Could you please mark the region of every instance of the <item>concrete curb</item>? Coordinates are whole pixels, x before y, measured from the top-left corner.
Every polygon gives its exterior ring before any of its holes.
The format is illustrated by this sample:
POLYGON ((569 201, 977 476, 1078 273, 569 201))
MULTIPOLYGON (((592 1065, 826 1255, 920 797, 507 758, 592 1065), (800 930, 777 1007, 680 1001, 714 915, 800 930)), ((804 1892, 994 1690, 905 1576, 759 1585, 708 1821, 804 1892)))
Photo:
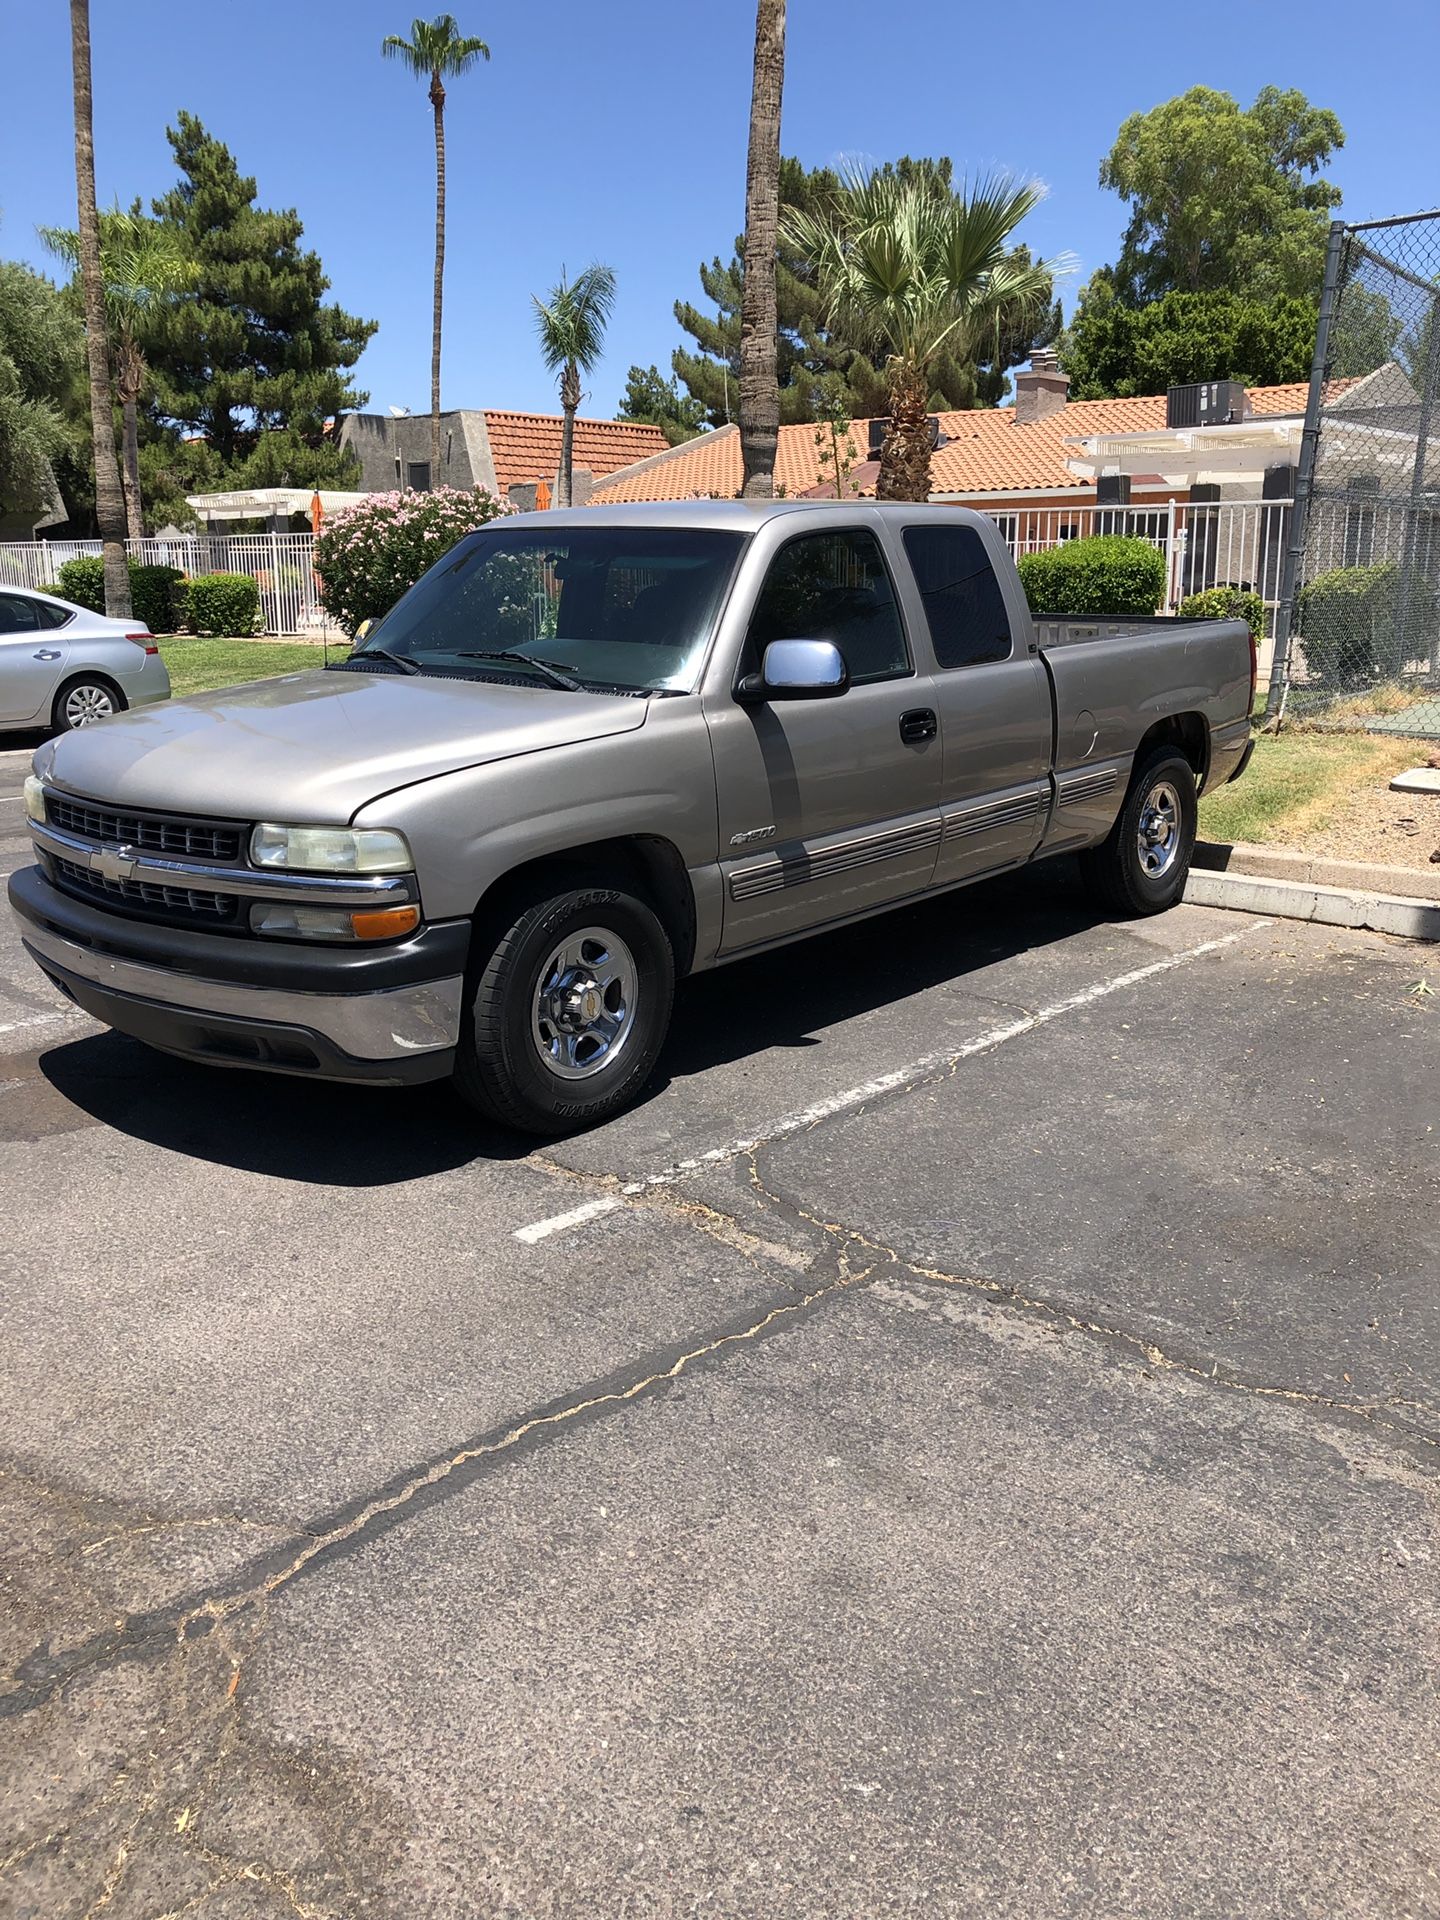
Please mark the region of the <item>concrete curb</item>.
MULTIPOLYGON (((1216 843, 1198 840, 1193 855, 1195 867, 1222 871, 1228 874, 1286 880, 1313 887, 1327 887, 1368 894, 1382 894, 1411 899, 1440 900, 1440 864, 1417 868, 1344 860, 1251 843, 1216 843)), ((1440 832, 1440 816, 1435 823, 1440 832)))
POLYGON ((1183 896, 1186 902, 1341 927, 1367 929, 1412 939, 1440 942, 1440 902, 1269 878, 1255 875, 1199 869, 1191 870, 1183 896))

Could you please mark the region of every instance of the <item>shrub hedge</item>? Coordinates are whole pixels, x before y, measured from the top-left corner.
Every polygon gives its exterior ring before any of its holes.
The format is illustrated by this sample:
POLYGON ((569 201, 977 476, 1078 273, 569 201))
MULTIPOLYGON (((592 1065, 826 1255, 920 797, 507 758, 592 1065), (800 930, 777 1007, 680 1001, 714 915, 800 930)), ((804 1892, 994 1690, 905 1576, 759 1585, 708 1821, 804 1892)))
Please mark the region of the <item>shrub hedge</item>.
MULTIPOLYGON (((162 565, 147 565, 128 559, 133 614, 154 633, 173 633, 183 617, 181 586, 185 576, 179 569, 162 565)), ((103 559, 99 556, 79 556, 61 564, 58 570, 58 595, 101 615, 105 613, 103 559)))
POLYGON ((1375 565, 1340 568, 1319 575, 1302 589, 1297 601, 1298 630, 1308 672, 1340 686, 1362 685, 1378 678, 1396 677, 1409 659, 1429 655, 1439 611, 1434 590, 1422 576, 1412 579, 1405 634, 1399 631, 1402 577, 1396 561, 1386 561, 1375 565))
POLYGON ((99 614, 104 614, 103 561, 100 556, 81 556, 62 563, 57 572, 58 587, 61 597, 99 614))
POLYGON ((1229 586, 1218 586, 1187 595, 1179 604, 1179 617, 1200 620, 1218 620, 1241 619, 1247 622, 1258 644, 1265 638, 1266 607, 1262 597, 1252 590, 1229 586))
POLYGON ((247 637, 255 633, 259 623, 259 592, 256 580, 248 574, 218 572, 193 578, 185 586, 185 600, 188 622, 194 633, 220 636, 247 637))
POLYGON ((1068 542, 1021 558, 1017 566, 1031 610, 1036 616, 1129 617, 1153 615, 1165 597, 1166 571, 1164 555, 1144 539, 1118 535, 1105 535, 1068 542))

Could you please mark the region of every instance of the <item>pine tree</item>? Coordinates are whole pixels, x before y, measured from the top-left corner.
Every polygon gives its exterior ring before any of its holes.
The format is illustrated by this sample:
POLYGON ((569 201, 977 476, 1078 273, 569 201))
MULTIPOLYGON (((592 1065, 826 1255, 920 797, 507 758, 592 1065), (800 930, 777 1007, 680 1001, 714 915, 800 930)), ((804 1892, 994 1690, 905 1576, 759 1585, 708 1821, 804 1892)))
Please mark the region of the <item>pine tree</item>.
POLYGON ((271 211, 256 206, 256 181, 240 174, 229 149, 183 111, 168 135, 181 175, 180 184, 152 205, 157 218, 173 227, 197 274, 191 297, 158 318, 155 336, 145 343, 154 378, 149 418, 170 436, 201 434, 229 485, 343 486, 354 477, 354 457, 338 450, 325 422, 369 399, 352 387, 349 374, 376 326, 322 300, 329 284, 317 255, 301 248, 302 225, 295 211, 271 211))

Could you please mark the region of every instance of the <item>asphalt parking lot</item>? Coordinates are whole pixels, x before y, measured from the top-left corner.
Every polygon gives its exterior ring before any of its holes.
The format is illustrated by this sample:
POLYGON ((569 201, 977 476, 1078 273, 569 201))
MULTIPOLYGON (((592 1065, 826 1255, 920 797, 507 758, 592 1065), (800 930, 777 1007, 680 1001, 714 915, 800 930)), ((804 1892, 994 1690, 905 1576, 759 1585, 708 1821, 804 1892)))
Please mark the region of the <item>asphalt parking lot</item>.
MULTIPOLYGON (((1187 906, 1149 923, 1105 923, 1062 866, 925 906, 689 983, 652 1097, 585 1138, 542 1149, 482 1130, 446 1092, 373 1094, 187 1067, 68 1013, 0 926, 0 1135, 5 1201, 0 1399, 0 1913, 12 1920, 305 1917, 868 1920, 873 1916, 1413 1916, 1440 1914, 1437 1468, 1440 1464, 1440 967, 1434 948, 1187 906)), ((0 757, 0 854, 23 863, 19 756, 0 757)))

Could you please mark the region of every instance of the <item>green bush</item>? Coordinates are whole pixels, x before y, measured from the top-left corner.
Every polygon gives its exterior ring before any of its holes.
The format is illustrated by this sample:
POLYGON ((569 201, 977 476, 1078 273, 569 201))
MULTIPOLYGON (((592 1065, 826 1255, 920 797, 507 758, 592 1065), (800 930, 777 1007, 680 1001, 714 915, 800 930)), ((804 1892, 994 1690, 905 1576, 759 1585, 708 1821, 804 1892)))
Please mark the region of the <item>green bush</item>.
POLYGON ((167 565, 145 565, 131 559, 129 565, 133 614, 154 634, 173 633, 183 618, 181 587, 186 577, 181 570, 167 565))
POLYGON ((1266 609, 1262 596, 1251 590, 1228 586, 1218 586, 1187 595, 1179 605, 1179 617, 1200 620, 1245 620, 1258 644, 1265 638, 1266 609))
POLYGON ((103 614, 105 610, 103 559, 99 556, 81 556, 62 563, 58 569, 57 576, 60 596, 93 612, 103 614))
MULTIPOLYGON (((156 633, 173 633, 181 618, 179 584, 185 576, 176 568, 159 565, 145 565, 132 558, 128 560, 133 615, 156 633)), ((58 568, 57 594, 100 615, 105 612, 103 559, 99 556, 81 556, 65 562, 58 568)))
POLYGON ((1036 554, 1021 557, 1019 572, 1032 612, 1038 616, 1131 617, 1152 615, 1164 599, 1167 572, 1163 553, 1143 539, 1114 534, 1070 541, 1036 554))
POLYGON ((433 491, 377 494, 327 518, 315 542, 314 564, 321 581, 323 604, 348 634, 354 634, 362 621, 383 616, 431 565, 443 557, 461 538, 510 509, 485 491, 438 488, 433 491))
POLYGON ((1299 642, 1308 672, 1340 687, 1364 685, 1378 678, 1396 677, 1409 659, 1428 656, 1436 633, 1437 603, 1433 587, 1420 575, 1412 579, 1405 634, 1400 633, 1401 574, 1394 560, 1370 566, 1341 567, 1319 575, 1302 589, 1297 604, 1299 642))
POLYGON ((1016 563, 1031 612, 1036 615, 1062 611, 1064 573, 1062 556, 1066 548, 1057 546, 1021 556, 1016 563))
POLYGON ((248 637, 256 631, 259 621, 259 590, 255 579, 247 574, 214 573, 191 578, 184 590, 188 623, 197 635, 248 637))

